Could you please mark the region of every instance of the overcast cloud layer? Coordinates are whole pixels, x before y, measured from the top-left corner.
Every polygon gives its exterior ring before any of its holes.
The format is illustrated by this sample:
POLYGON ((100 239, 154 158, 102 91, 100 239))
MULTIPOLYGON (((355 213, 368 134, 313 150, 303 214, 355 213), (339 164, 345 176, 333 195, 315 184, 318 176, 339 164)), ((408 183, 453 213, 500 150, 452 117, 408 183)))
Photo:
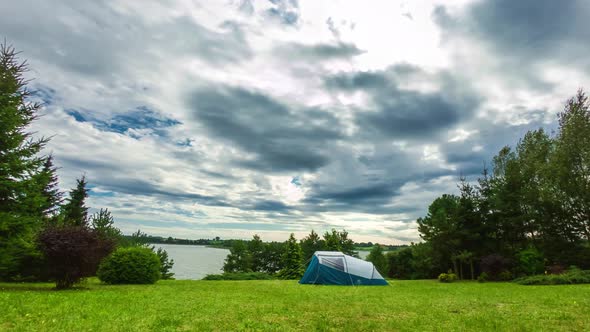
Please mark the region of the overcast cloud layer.
POLYGON ((414 223, 436 196, 456 191, 456 182, 461 175, 474 179, 502 146, 515 143, 528 129, 554 128, 564 102, 581 87, 590 88, 590 28, 590 2, 584 0, 454 1, 394 1, 370 2, 299 0, 147 1, 84 1, 54 2, 26 0, 1 2, 0 34, 29 60, 34 89, 47 107, 34 129, 40 134, 53 137, 47 149, 56 158, 63 189, 73 187, 76 177, 85 174, 91 185, 90 206, 110 208, 124 233, 140 229, 151 234, 189 238, 247 238, 258 232, 265 240, 284 240, 292 231, 300 238, 312 229, 347 228, 354 240, 396 244, 420 240, 414 223))

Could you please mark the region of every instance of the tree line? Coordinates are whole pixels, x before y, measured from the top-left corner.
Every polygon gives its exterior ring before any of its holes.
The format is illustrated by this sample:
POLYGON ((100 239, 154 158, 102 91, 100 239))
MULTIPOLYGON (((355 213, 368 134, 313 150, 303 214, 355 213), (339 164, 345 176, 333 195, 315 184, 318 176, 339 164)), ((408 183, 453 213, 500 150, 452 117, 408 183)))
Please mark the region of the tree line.
POLYGON ((322 237, 314 231, 298 242, 293 233, 286 242, 263 242, 259 235, 254 235, 251 241, 239 240, 233 240, 230 252, 225 260, 223 268, 224 273, 238 273, 259 272, 274 275, 283 279, 296 279, 301 277, 307 265, 316 251, 339 251, 349 255, 358 257, 353 241, 349 239, 347 230, 338 231, 334 229, 324 233, 322 237))
POLYGON ((558 115, 559 125, 556 132, 551 134, 542 129, 529 131, 513 147, 505 146, 494 156, 490 169, 484 167, 481 175, 473 184, 462 178, 458 184, 459 195, 445 194, 437 198, 431 203, 425 216, 417 220, 419 232, 423 242, 389 255, 389 276, 408 278, 430 278, 450 269, 461 278, 473 278, 482 274, 489 279, 510 279, 515 277, 562 270, 570 266, 590 269, 590 114, 588 97, 581 89, 575 96, 567 101, 564 110, 558 115))

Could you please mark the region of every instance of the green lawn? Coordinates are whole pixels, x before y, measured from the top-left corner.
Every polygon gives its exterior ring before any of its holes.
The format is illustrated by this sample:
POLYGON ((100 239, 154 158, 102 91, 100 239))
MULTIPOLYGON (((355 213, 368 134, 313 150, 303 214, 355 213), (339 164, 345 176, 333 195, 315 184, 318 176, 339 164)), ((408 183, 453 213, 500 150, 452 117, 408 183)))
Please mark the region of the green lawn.
POLYGON ((480 283, 464 282, 445 284, 434 281, 392 281, 389 287, 352 287, 300 285, 295 281, 272 281, 160 281, 156 285, 138 286, 105 286, 93 281, 86 284, 86 288, 67 291, 54 291, 49 284, 0 284, 0 331, 205 331, 264 330, 287 331, 294 330, 317 331, 428 331, 432 330, 457 331, 503 330, 516 331, 577 331, 590 330, 590 285, 546 286, 524 286, 508 283, 480 283))

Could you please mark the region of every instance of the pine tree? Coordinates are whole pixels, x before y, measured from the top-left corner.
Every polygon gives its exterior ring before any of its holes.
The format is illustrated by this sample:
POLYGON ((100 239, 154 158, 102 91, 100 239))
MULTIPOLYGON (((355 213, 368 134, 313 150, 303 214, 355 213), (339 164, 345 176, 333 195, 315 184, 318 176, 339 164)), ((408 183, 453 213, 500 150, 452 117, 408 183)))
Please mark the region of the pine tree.
POLYGON ((120 240, 121 235, 122 235, 120 230, 114 226, 114 219, 108 209, 100 209, 99 212, 94 213, 90 218, 90 224, 91 228, 95 230, 101 238, 110 239, 116 242, 120 240))
POLYGON ((310 234, 301 241, 301 246, 303 254, 303 258, 304 262, 308 262, 316 251, 320 251, 325 249, 325 243, 313 229, 310 234))
POLYGON ((70 191, 70 196, 67 200, 66 206, 64 204, 62 211, 63 217, 63 221, 65 225, 76 226, 86 226, 88 217, 88 209, 85 204, 85 201, 88 196, 88 189, 86 189, 87 182, 84 175, 82 178, 77 180, 77 184, 76 188, 70 191))
POLYGON ((47 142, 45 138, 35 139, 32 133, 25 130, 38 117, 37 113, 42 106, 38 103, 33 103, 28 100, 32 92, 28 90, 26 86, 28 81, 24 78, 24 74, 27 70, 26 62, 19 62, 17 52, 10 45, 2 44, 0 48, 0 279, 6 279, 17 275, 24 259, 36 255, 35 240, 35 235, 41 226, 41 217, 33 207, 39 205, 41 197, 35 177, 39 172, 44 160, 38 154, 47 142))
POLYGON ((303 274, 304 270, 303 268, 302 253, 301 247, 295 238, 292 232, 289 238, 286 243, 286 247, 285 252, 282 259, 284 268, 280 270, 278 274, 279 278, 284 279, 296 279, 300 278, 303 274))
POLYGON ((248 250, 250 254, 251 258, 251 268, 253 272, 264 272, 264 255, 263 255, 265 247, 265 243, 261 239, 259 235, 255 234, 252 240, 248 242, 248 250))
POLYGON ((43 199, 39 208, 43 215, 49 218, 53 217, 58 211, 63 200, 63 193, 59 190, 58 183, 58 178, 56 172, 56 168, 53 163, 53 158, 50 154, 45 160, 41 172, 36 177, 41 193, 43 199))

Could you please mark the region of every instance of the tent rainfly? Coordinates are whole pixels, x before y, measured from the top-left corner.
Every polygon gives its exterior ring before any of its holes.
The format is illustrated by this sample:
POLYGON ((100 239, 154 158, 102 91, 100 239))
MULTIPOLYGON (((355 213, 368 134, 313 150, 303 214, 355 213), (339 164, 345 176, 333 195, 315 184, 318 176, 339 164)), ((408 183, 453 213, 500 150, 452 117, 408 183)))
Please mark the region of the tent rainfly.
POLYGON ((347 285, 389 285, 379 273, 372 263, 339 252, 331 251, 316 251, 312 257, 311 261, 302 278, 298 283, 303 284, 347 285))

